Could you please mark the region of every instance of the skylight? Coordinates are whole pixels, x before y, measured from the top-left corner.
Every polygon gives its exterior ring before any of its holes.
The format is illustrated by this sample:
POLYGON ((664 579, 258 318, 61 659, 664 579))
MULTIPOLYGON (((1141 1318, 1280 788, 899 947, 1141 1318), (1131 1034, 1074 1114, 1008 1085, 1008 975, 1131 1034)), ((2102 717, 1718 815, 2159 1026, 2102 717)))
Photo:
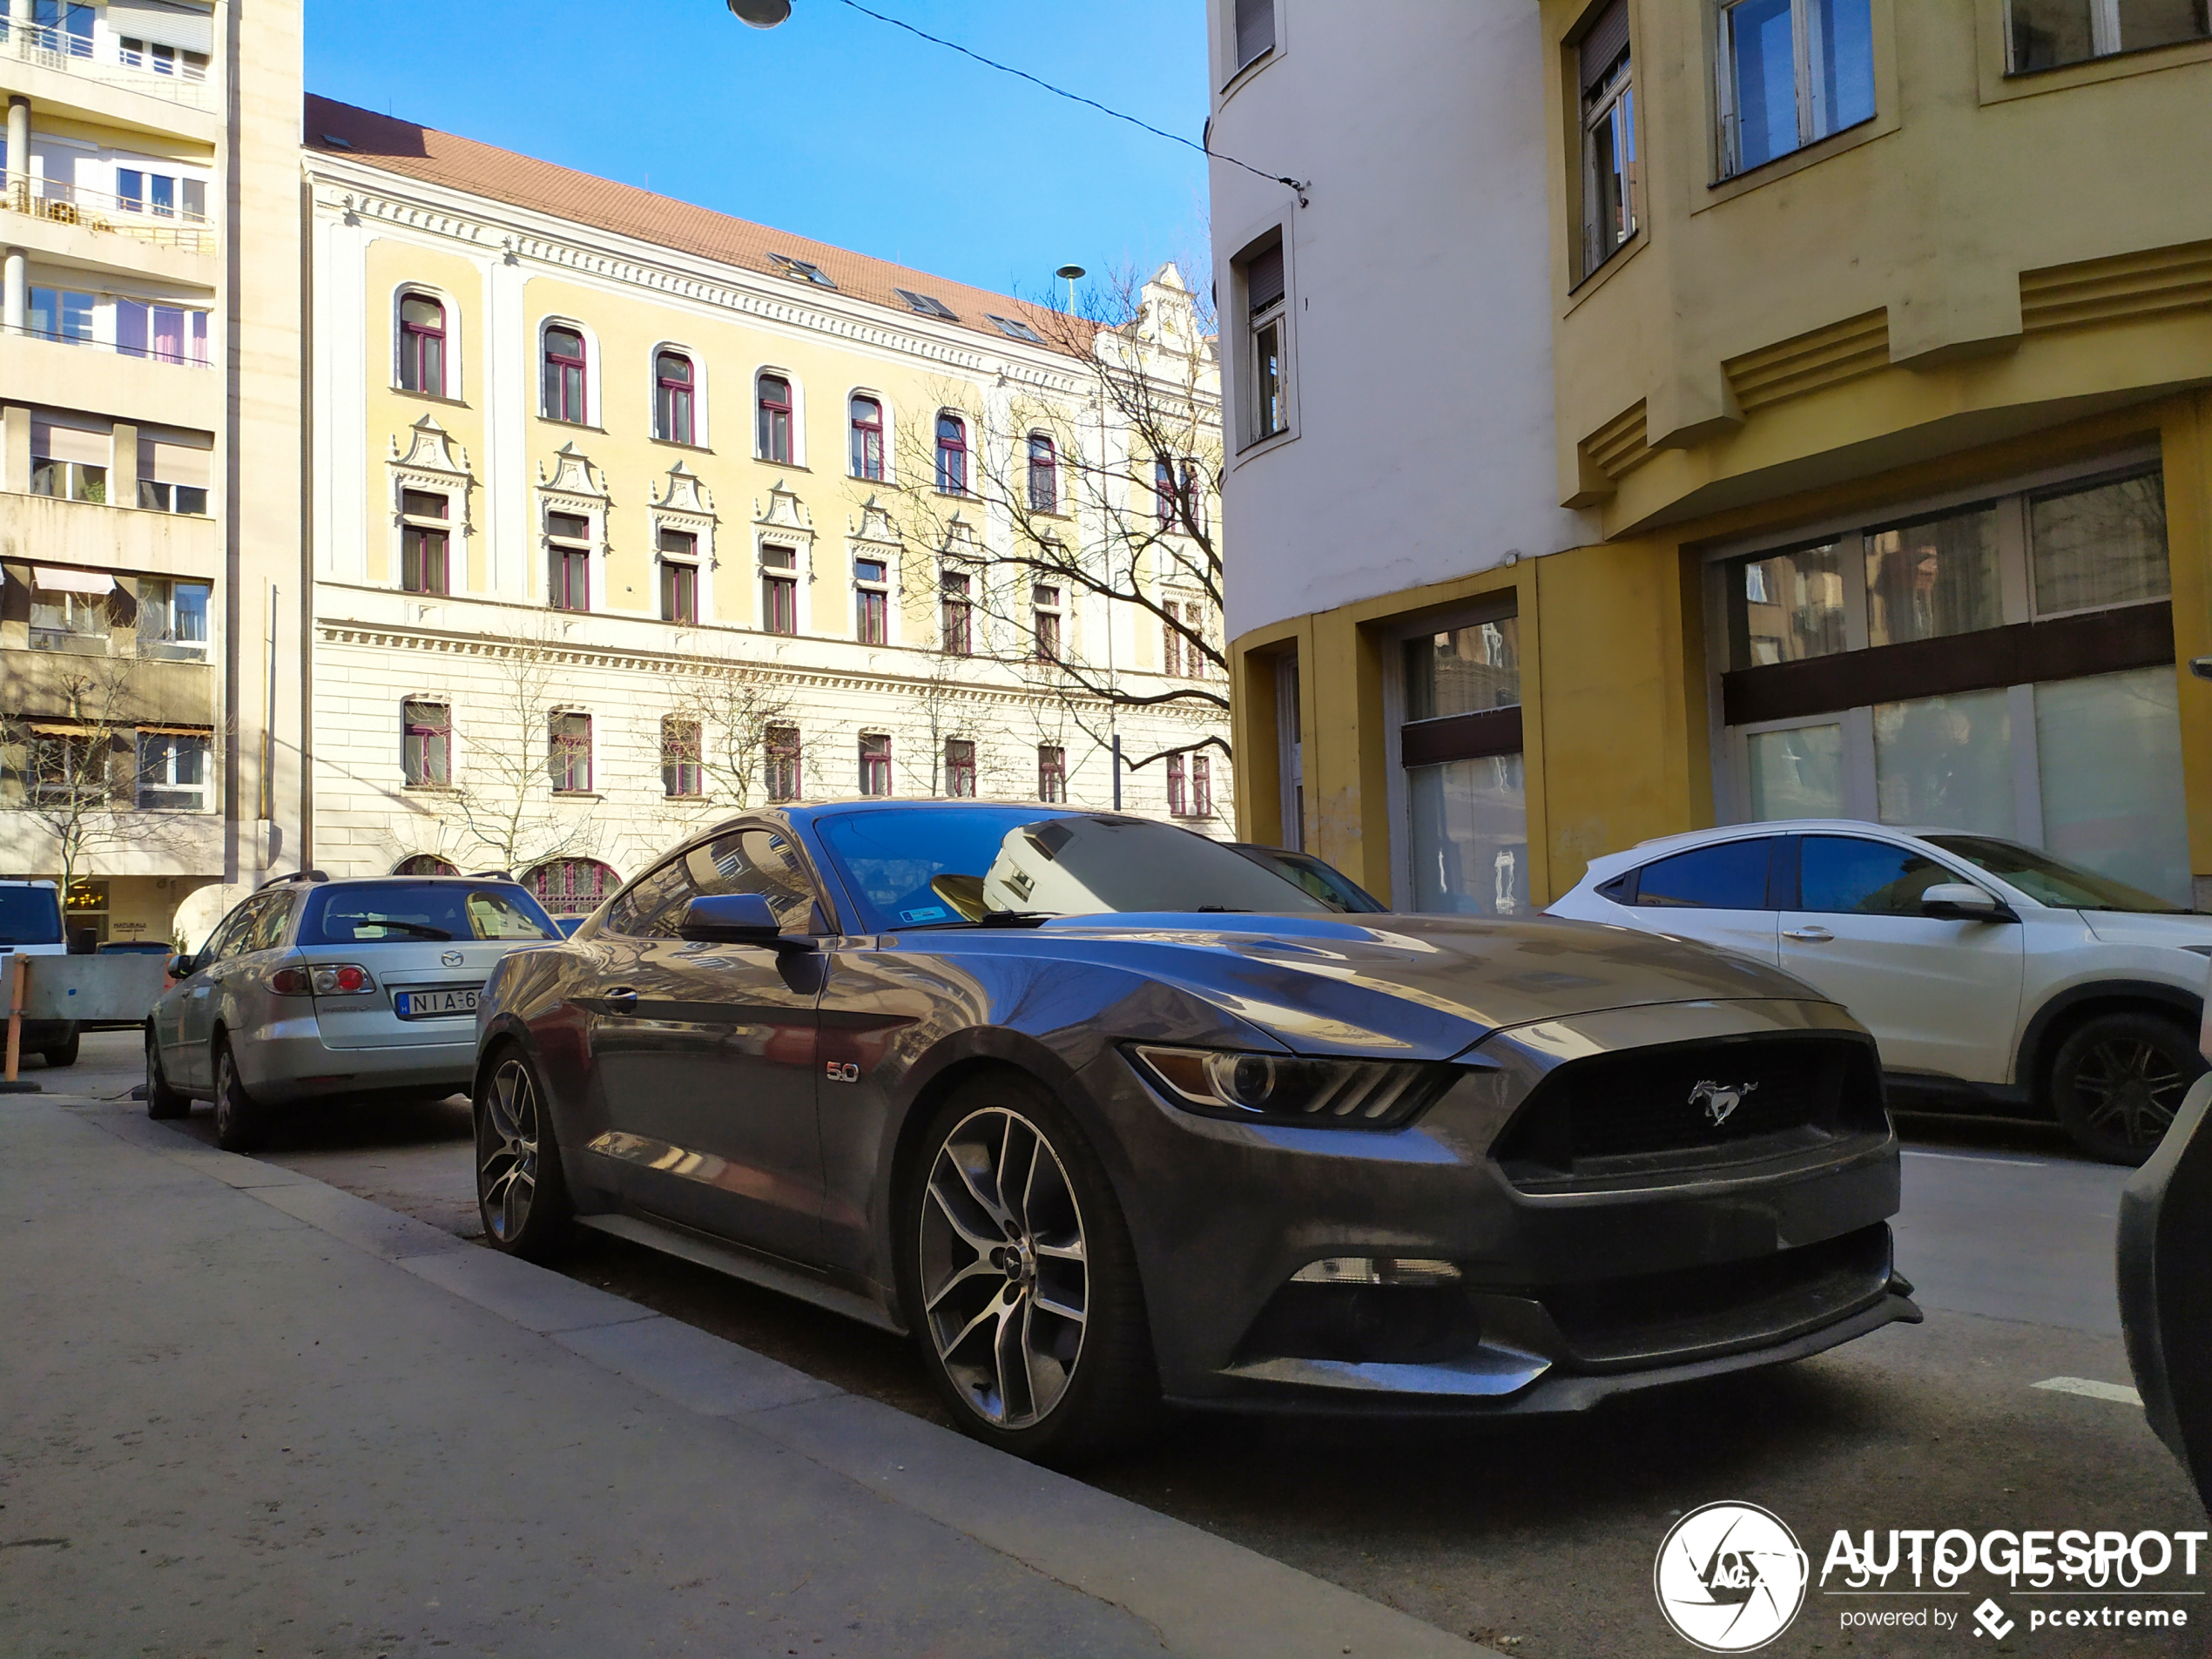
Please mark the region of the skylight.
POLYGON ((353 146, 349 140, 334 134, 326 132, 320 135, 321 142, 327 146, 344 150, 351 150, 353 146))
POLYGON ((1029 343, 1042 344, 1042 339, 1025 323, 993 314, 987 314, 990 321, 1009 338, 1029 343))
POLYGON ((818 265, 784 254, 772 253, 768 257, 789 276, 795 280, 805 280, 828 288, 836 289, 837 285, 818 265))
POLYGON ((957 314, 942 302, 933 296, 899 287, 894 291, 917 314, 948 320, 959 320, 957 314))

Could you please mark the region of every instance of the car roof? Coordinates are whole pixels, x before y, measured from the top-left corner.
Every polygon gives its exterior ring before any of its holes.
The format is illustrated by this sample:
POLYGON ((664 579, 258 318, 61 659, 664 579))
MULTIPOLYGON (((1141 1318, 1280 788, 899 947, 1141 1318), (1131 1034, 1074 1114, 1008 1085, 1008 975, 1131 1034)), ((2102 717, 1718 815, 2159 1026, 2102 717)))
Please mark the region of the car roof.
POLYGON ((1620 870, 1642 864, 1656 856, 1732 840, 1792 834, 1835 833, 1880 839, 1919 840, 1935 834, 1963 833, 1932 826, 1895 826, 1850 819, 1796 819, 1722 826, 1650 839, 1622 851, 1602 855, 1588 861, 1589 876, 1608 878, 1620 870))
POLYGON ((29 879, 0 879, 0 887, 37 887, 51 890, 57 890, 57 885, 53 880, 29 879))

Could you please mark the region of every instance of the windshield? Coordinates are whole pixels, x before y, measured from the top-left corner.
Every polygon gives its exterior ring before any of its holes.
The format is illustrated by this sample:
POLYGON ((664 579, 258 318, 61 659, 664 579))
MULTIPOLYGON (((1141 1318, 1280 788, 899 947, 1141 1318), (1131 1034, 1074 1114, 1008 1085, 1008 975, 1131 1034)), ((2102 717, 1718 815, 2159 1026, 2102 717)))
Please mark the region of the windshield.
POLYGON ((1278 849, 1248 846, 1237 849, 1247 859, 1297 886, 1331 909, 1342 913, 1381 914, 1386 907, 1328 864, 1309 855, 1278 849))
POLYGON ((0 887, 0 944, 13 946, 62 943, 63 936, 56 890, 49 887, 0 887))
POLYGON ((2189 914, 2188 909, 2121 882, 2062 861, 2021 845, 1996 838, 1941 834, 1925 837, 1931 843, 1968 861, 2049 907, 2087 910, 2163 914, 2189 914))
POLYGON ((969 925, 993 917, 1043 917, 1118 912, 1317 912, 1325 907, 1303 891, 1222 845, 1181 828, 1109 813, 1042 813, 1035 807, 880 809, 825 816, 815 820, 825 847, 876 929, 969 925))
POLYGON ((349 885, 315 891, 297 940, 301 946, 397 941, 542 941, 560 936, 536 900, 520 887, 471 887, 457 882, 394 881, 349 885))

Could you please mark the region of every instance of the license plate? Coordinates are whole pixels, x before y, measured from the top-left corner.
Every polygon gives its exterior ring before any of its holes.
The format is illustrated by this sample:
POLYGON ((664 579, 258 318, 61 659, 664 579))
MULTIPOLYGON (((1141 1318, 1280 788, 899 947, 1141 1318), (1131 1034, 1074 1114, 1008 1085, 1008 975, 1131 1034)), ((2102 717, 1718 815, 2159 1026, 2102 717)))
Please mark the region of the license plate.
POLYGON ((421 1019, 474 1015, 477 1008, 480 987, 460 989, 395 992, 394 1000, 395 1013, 401 1019, 421 1019))

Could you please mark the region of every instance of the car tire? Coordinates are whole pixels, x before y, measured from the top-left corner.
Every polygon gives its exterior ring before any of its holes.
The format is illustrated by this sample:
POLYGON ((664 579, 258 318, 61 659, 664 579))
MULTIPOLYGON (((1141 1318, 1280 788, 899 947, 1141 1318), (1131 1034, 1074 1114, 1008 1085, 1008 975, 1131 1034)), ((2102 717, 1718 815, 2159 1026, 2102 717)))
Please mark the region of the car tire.
POLYGON ((44 1061, 49 1068, 66 1068, 74 1066, 78 1062, 80 1046, 81 1032, 73 1027, 68 1038, 61 1044, 45 1049, 42 1051, 44 1061))
POLYGON ((246 1153, 259 1150, 266 1136, 266 1115, 260 1103, 253 1100, 242 1083, 227 1039, 218 1038, 212 1058, 215 1141, 219 1149, 233 1153, 246 1153))
POLYGON ((477 1198, 486 1238, 496 1249, 532 1261, 543 1262, 557 1257, 573 1238, 572 1210, 546 1093, 538 1074, 521 1050, 511 1042, 495 1051, 472 1104, 477 1198))
POLYGON ((2129 1166, 2141 1166, 2155 1149, 2192 1082, 2207 1069, 2190 1033, 2174 1021, 2150 1013, 2112 1013, 2089 1018, 2067 1037, 2054 1057, 2048 1076, 2049 1096, 2060 1124, 2080 1148, 2102 1161, 2129 1166))
POLYGON ((1072 1116, 1048 1090, 1019 1073, 998 1070, 960 1085, 933 1116, 902 1182, 899 1266, 900 1296, 930 1378, 964 1433, 997 1448, 1037 1462, 1066 1468, 1141 1440, 1157 1420, 1160 1391, 1139 1274, 1126 1224, 1102 1164, 1072 1116))
POLYGON ((191 1100, 169 1086, 161 1065, 158 1043, 153 1030, 149 1027, 145 1032, 145 1103, 148 1117, 158 1120, 184 1118, 191 1111, 191 1100))

